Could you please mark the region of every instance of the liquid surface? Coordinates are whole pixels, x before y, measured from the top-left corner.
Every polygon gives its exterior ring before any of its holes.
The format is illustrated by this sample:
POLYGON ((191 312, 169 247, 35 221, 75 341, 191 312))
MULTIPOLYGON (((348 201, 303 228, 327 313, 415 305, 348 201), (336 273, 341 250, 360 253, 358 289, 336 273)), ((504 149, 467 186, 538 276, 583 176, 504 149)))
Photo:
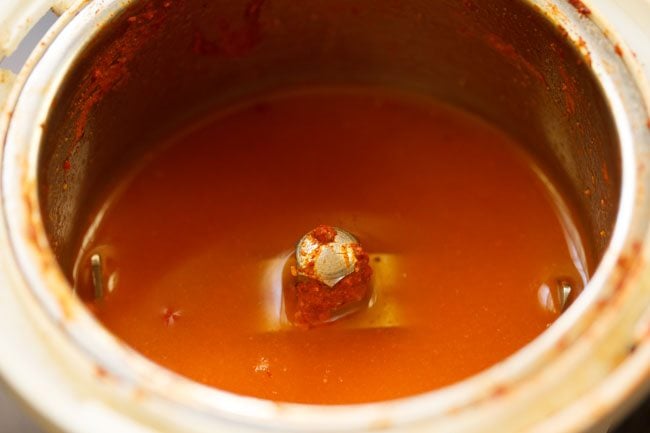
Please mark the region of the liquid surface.
POLYGON ((90 256, 101 254, 105 298, 89 304, 100 321, 111 331, 153 361, 200 382, 235 393, 282 401, 327 404, 370 402, 426 392, 470 376, 507 357, 546 329, 560 313, 548 295, 559 280, 572 283, 574 298, 585 279, 572 258, 566 232, 558 206, 532 164, 505 134, 467 114, 426 100, 374 90, 347 91, 330 89, 281 94, 220 112, 171 138, 124 172, 121 183, 115 184, 88 230, 75 271, 75 284, 82 298, 92 293, 90 256), (300 237, 321 223, 341 227, 355 235, 369 254, 377 282, 371 308, 314 330, 293 328, 282 318, 281 265, 300 237))

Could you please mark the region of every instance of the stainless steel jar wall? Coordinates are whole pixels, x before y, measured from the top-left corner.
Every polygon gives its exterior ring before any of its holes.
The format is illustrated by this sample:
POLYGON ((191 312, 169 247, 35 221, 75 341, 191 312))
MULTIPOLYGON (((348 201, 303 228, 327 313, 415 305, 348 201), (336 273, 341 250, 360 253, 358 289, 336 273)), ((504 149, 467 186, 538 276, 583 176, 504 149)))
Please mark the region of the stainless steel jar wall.
POLYGON ((115 18, 79 57, 67 76, 47 121, 41 154, 41 197, 47 228, 63 269, 71 268, 70 237, 78 219, 79 207, 95 194, 116 160, 141 151, 153 138, 188 117, 244 96, 288 86, 378 84, 422 93, 465 108, 503 127, 522 142, 552 173, 565 181, 567 191, 580 207, 598 256, 602 255, 612 231, 619 198, 620 162, 617 136, 606 99, 590 68, 590 53, 575 46, 562 26, 550 22, 531 5, 524 2, 438 2, 435 6, 392 2, 313 2, 301 5, 288 1, 203 2, 188 0, 173 2, 138 2, 115 18))

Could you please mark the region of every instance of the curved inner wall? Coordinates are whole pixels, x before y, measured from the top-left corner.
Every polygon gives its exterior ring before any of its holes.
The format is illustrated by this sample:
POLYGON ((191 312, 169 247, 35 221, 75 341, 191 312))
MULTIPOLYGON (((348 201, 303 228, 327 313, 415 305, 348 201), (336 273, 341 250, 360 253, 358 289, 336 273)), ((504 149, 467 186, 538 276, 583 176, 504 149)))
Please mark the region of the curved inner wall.
MULTIPOLYGON (((524 2, 494 1, 488 3, 441 1, 434 6, 418 2, 317 0, 299 4, 288 0, 212 1, 138 1, 109 23, 89 45, 65 80, 47 123, 40 159, 41 206, 50 239, 64 271, 74 281, 74 266, 87 229, 123 175, 128 177, 128 168, 155 153, 156 146, 189 124, 232 105, 293 89, 324 88, 359 88, 390 89, 465 110, 508 134, 504 140, 519 148, 526 167, 550 181, 571 220, 575 222, 585 252, 583 273, 592 273, 604 251, 613 226, 619 197, 620 167, 617 139, 606 101, 585 60, 565 38, 564 32, 554 27, 524 2)), ((538 334, 551 322, 541 320, 539 328, 502 353, 466 374, 471 374, 509 354, 538 334)), ((469 158, 457 168, 478 176, 486 167, 478 159, 471 163, 469 158)), ((404 395, 420 392, 460 379, 460 375, 422 389, 407 390, 404 395)), ((416 150, 425 160, 434 161, 433 145, 416 150)), ((188 376, 228 389, 226 385, 195 375, 188 376)), ((498 161, 497 153, 485 153, 483 160, 498 161)), ((387 393, 373 399, 392 398, 403 394, 387 393)), ((152 358, 157 358, 132 341, 133 345, 152 358)), ((407 165, 403 167, 404 177, 413 176, 407 165)), ((553 203, 552 194, 545 185, 548 200, 553 203)), ((297 238, 287 235, 289 246, 297 238)), ((534 200, 525 206, 531 212, 534 200)), ((290 395, 286 400, 303 401, 290 395)), ((326 402, 352 402, 333 399, 326 402)))
POLYGON ((64 269, 70 269, 75 227, 82 214, 82 204, 91 202, 116 162, 144 150, 152 140, 191 118, 245 97, 287 87, 310 85, 378 85, 416 92, 467 110, 495 124, 525 144, 527 149, 561 183, 578 208, 597 256, 602 255, 614 223, 620 187, 620 164, 615 131, 606 101, 586 62, 562 34, 524 2, 494 1, 485 4, 447 0, 432 5, 403 1, 312 1, 298 5, 288 0, 214 1, 185 0, 172 2, 156 1, 135 2, 99 33, 73 68, 53 106, 44 139, 41 160, 41 198, 48 231, 64 269))

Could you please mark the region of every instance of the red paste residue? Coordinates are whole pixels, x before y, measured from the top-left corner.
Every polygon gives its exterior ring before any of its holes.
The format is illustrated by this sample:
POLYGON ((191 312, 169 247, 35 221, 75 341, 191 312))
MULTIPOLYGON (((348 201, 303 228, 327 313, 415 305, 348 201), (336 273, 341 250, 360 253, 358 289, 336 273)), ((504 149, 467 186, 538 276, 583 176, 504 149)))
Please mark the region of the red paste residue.
POLYGON ((522 56, 513 45, 510 44, 497 35, 490 33, 485 36, 486 43, 500 54, 521 71, 527 73, 539 81, 543 84, 547 84, 544 76, 535 67, 535 66, 522 56))
POLYGON ((102 367, 98 365, 96 365, 95 368, 95 375, 100 379, 107 379, 109 376, 109 374, 107 370, 102 367))
POLYGON ((580 0, 568 0, 571 5, 575 8, 576 8, 579 13, 584 16, 587 16, 591 14, 591 10, 580 0))
POLYGON ((564 97, 565 107, 565 113, 570 116, 575 114, 576 110, 576 98, 578 98, 578 93, 579 87, 576 78, 570 75, 565 65, 564 53, 562 51, 556 44, 552 43, 550 47, 557 55, 561 60, 558 64, 558 68, 561 90, 564 97))
POLYGON ((293 285, 293 290, 296 301, 290 320, 296 325, 309 328, 325 324, 335 317, 343 310, 369 299, 371 292, 371 286, 372 270, 369 264, 369 256, 358 246, 355 250, 356 263, 354 272, 347 276, 332 287, 314 279, 297 277, 293 285))
MULTIPOLYGON (((456 31, 462 36, 484 41, 488 46, 499 54, 507 61, 528 77, 531 77, 547 87, 548 87, 547 81, 541 71, 532 63, 513 45, 498 35, 489 31, 475 18, 471 18, 475 21, 475 25, 464 25, 456 27, 456 31)), ((477 15, 480 11, 479 5, 473 0, 462 0, 463 7, 460 11, 461 15, 468 16, 477 15)), ((463 23, 465 18, 460 18, 463 23)))
POLYGON ((621 46, 618 44, 617 43, 614 47, 614 50, 617 55, 621 57, 623 57, 623 52, 621 46))
POLYGON ((591 66, 592 62, 591 55, 587 47, 586 42, 582 37, 579 37, 577 44, 578 48, 583 52, 584 56, 585 63, 589 66, 591 66))
POLYGON ((235 25, 228 22, 221 22, 217 24, 217 37, 215 41, 209 40, 201 30, 195 30, 191 45, 192 51, 200 55, 222 55, 226 57, 239 57, 247 53, 258 45, 262 35, 260 18, 263 6, 266 0, 251 0, 245 8, 243 16, 243 24, 235 25))
POLYGON ((311 235, 321 244, 327 244, 332 242, 335 240, 337 232, 332 226, 322 225, 311 231, 311 235))
POLYGON ((627 254, 623 254, 618 260, 616 265, 620 272, 621 276, 614 286, 614 291, 619 292, 626 287, 630 277, 634 276, 639 271, 640 263, 641 244, 638 241, 631 244, 631 251, 627 254))
POLYGON ((559 65, 559 71, 562 81, 562 91, 564 95, 565 99, 565 109, 567 114, 571 115, 575 114, 576 109, 576 105, 574 96, 577 90, 574 82, 572 78, 568 73, 566 69, 563 65, 559 65))
MULTIPOLYGON (((587 65, 591 67, 592 61, 591 55, 587 47, 586 41, 581 37, 579 37, 576 43, 577 46, 581 51, 584 55, 584 60, 587 65)), ((558 25, 557 27, 561 35, 565 40, 569 41, 571 40, 570 36, 568 32, 562 25, 558 25)))
POLYGON ((603 161, 601 168, 602 177, 605 182, 605 183, 609 183, 610 178, 608 169, 607 164, 603 161))
MULTIPOLYGON (((78 115, 75 123, 74 136, 74 142, 77 143, 84 135, 88 120, 91 112, 110 92, 124 84, 129 77, 129 64, 148 42, 155 39, 154 34, 159 32, 164 24, 171 1, 160 1, 150 0, 145 5, 143 11, 127 19, 127 27, 122 36, 110 43, 95 59, 90 71, 83 79, 77 99, 78 103, 78 115)), ((71 154, 73 149, 69 149, 71 154)))

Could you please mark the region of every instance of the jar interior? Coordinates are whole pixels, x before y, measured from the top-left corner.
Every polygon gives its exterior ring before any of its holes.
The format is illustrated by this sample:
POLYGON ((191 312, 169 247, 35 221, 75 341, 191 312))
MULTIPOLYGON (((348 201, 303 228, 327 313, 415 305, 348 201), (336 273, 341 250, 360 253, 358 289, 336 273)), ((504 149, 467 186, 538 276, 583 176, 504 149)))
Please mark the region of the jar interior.
POLYGON ((513 138, 560 192, 582 230, 580 239, 588 252, 585 265, 592 274, 607 246, 618 208, 621 173, 618 139, 607 102, 587 58, 567 39, 567 35, 527 2, 499 0, 485 4, 446 0, 432 4, 386 0, 319 0, 298 3, 286 0, 214 1, 185 0, 176 2, 151 0, 132 3, 105 25, 89 43, 67 75, 48 116, 40 151, 39 180, 41 207, 50 242, 64 272, 73 281, 74 265, 89 217, 116 177, 125 175, 121 167, 140 159, 157 143, 193 120, 249 100, 295 88, 385 88, 418 95, 462 110, 487 121, 513 138))

